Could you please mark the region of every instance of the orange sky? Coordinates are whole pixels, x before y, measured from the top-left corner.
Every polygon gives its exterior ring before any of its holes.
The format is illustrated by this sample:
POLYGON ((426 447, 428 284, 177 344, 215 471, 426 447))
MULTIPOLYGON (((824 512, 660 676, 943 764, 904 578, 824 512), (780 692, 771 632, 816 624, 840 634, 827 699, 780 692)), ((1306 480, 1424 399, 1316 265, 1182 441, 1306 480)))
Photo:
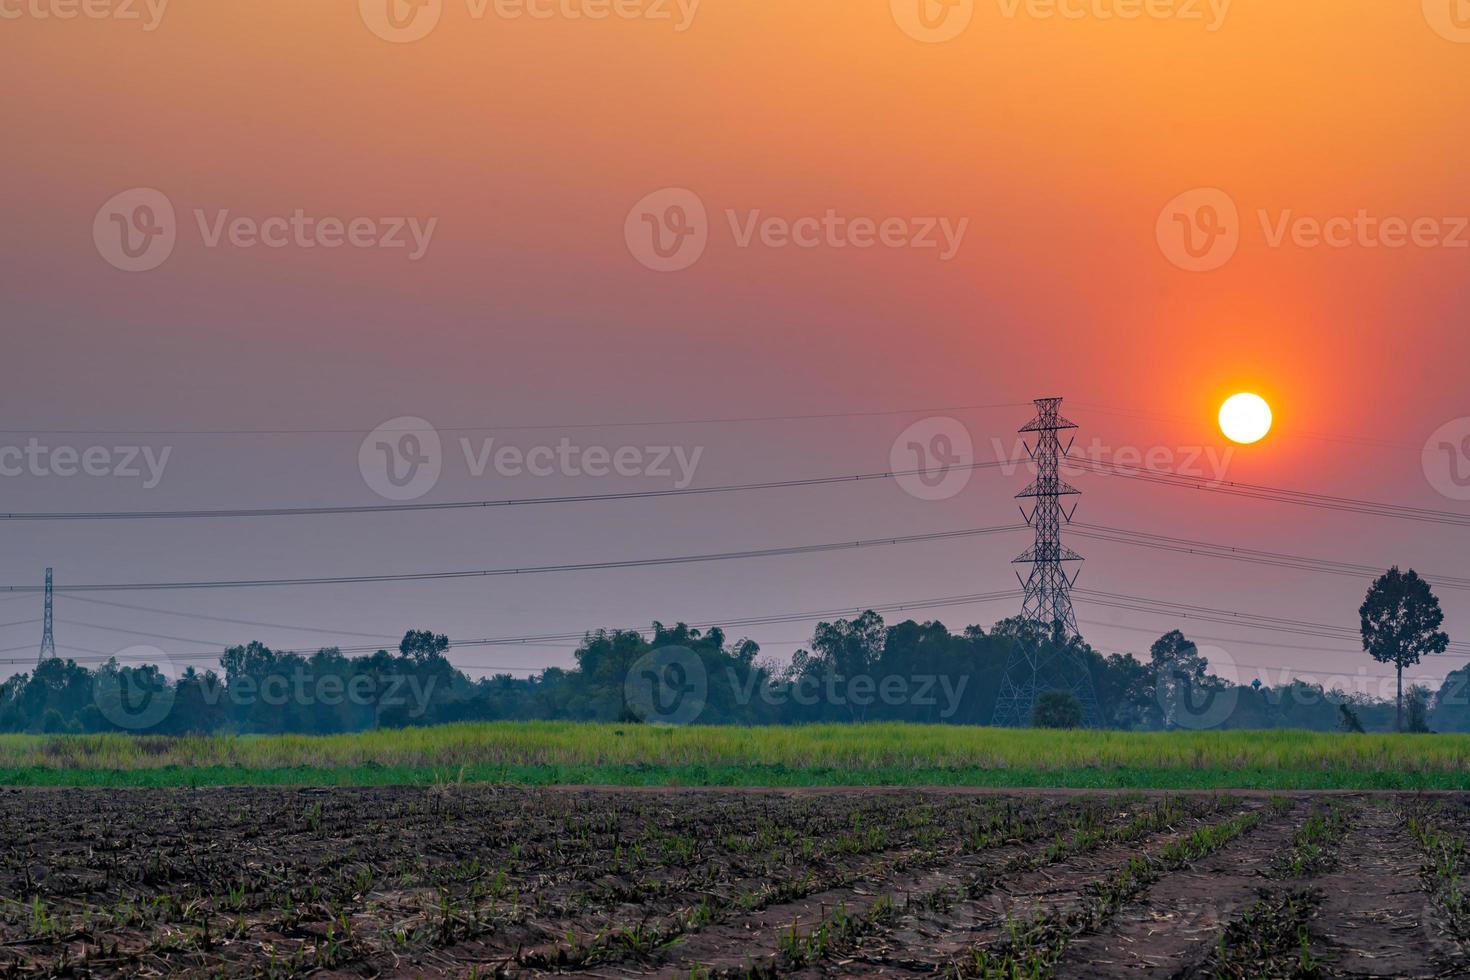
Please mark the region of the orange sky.
MULTIPOLYGON (((1266 227, 1284 216, 1452 219, 1470 212, 1464 164, 1470 139, 1470 45, 1442 35, 1412 0, 1233 0, 1217 24, 1209 0, 1153 1, 1168 16, 1119 19, 1137 0, 1068 0, 1077 17, 1042 17, 1052 4, 976 0, 969 26, 951 41, 927 44, 903 32, 887 0, 701 0, 685 30, 675 0, 623 0, 640 17, 569 18, 598 0, 558 0, 549 18, 476 16, 465 0, 444 0, 437 26, 415 43, 388 43, 370 30, 356 0, 167 5, 155 30, 129 20, 38 17, 55 0, 0 0, 0 125, 7 135, 1 282, 12 362, 27 366, 2 395, 14 428, 370 428, 388 417, 543 421, 797 414, 1026 400, 1043 394, 1185 422, 1070 412, 1110 445, 1218 445, 1214 409, 1233 390, 1260 390, 1277 408, 1278 432, 1235 458, 1238 479, 1444 508, 1419 471, 1417 446, 1441 423, 1464 414, 1470 248, 1271 247, 1266 227), (437 220, 432 246, 420 262, 380 250, 206 248, 193 215, 416 215, 437 220), (967 219, 966 238, 950 262, 920 249, 738 248, 726 212, 797 219, 832 210, 849 217, 967 219), (159 189, 179 212, 179 245, 158 270, 122 274, 100 259, 89 230, 102 202, 133 186, 159 189), (709 211, 709 247, 692 269, 659 275, 633 261, 623 227, 634 201, 668 186, 693 191, 709 211), (1189 273, 1170 263, 1155 234, 1164 203, 1194 188, 1220 188, 1239 209, 1239 249, 1222 269, 1189 273), (1390 442, 1398 449, 1327 442, 1306 433, 1390 442)), ((753 613, 969 590, 1009 578, 1006 557, 961 546, 939 558, 882 559, 855 571, 804 565, 799 585, 752 584, 739 574, 567 582, 557 603, 539 582, 493 607, 470 589, 425 600, 452 634, 574 629, 616 619, 753 613)), ((936 528, 1014 512, 999 484, 981 499, 918 510, 901 498, 744 502, 713 512, 486 530, 496 548, 535 559, 594 551, 654 553, 936 528)), ((1255 545, 1283 543, 1307 554, 1453 569, 1464 547, 1422 527, 1343 525, 1247 503, 1208 503, 1145 489, 1089 488, 1091 520, 1255 545)), ((83 533, 30 530, 0 560, 8 581, 26 581, 47 561, 99 580, 172 567, 187 553, 203 576, 237 563, 330 571, 347 529, 311 527, 310 532, 121 528, 131 559, 101 554, 83 533), (198 558, 202 542, 236 559, 198 558)), ((355 472, 319 463, 356 449, 284 439, 179 448, 179 479, 116 507, 354 499, 366 493, 355 472)), ((901 420, 683 435, 711 447, 708 479, 859 471, 882 461, 901 420)), ((1094 581, 1273 612, 1282 585, 1206 565, 1161 569, 1098 557, 1088 567, 1094 581)), ((278 595, 216 599, 224 608, 345 623, 367 613, 354 598, 316 604, 278 595)), ((1299 588, 1315 619, 1352 623, 1357 584, 1308 579, 1299 588)), ((21 499, 101 507, 115 488, 15 487, 21 499)), ((440 553, 355 552, 361 562, 454 563, 464 541, 448 527, 440 553)), ((1024 423, 1022 410, 970 419, 980 442, 1024 423)), ((404 606, 377 602, 385 633, 403 627, 404 606)), ((1470 607, 1450 602, 1453 622, 1470 631, 1470 607)), ((450 498, 487 490, 462 484, 437 490, 450 498)))

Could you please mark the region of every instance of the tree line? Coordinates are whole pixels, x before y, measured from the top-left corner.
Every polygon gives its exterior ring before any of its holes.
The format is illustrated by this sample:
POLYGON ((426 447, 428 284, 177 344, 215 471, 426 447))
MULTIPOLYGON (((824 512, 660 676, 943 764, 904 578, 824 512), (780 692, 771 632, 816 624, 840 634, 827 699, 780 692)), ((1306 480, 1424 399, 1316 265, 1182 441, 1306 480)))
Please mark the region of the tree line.
MULTIPOLYGON (((940 621, 887 623, 875 612, 816 625, 811 643, 784 665, 763 657, 754 640, 729 640, 723 630, 655 624, 651 632, 599 631, 586 634, 571 668, 549 668, 527 678, 500 674, 473 679, 448 659, 449 638, 431 631, 408 631, 396 650, 349 658, 333 647, 307 654, 273 650, 258 642, 227 649, 215 668, 166 672, 157 665, 102 664, 94 669, 56 657, 0 683, 0 731, 51 733, 126 731, 158 733, 333 733, 478 720, 554 720, 752 725, 884 721, 983 725, 991 722, 1008 661, 1018 655, 1075 657, 1089 676, 1103 726, 1134 730, 1291 727, 1324 730, 1470 730, 1470 664, 1433 689, 1402 685, 1402 670, 1448 646, 1437 601, 1422 578, 1393 569, 1373 584, 1360 611, 1364 649, 1376 660, 1396 666, 1399 686, 1392 700, 1366 691, 1336 691, 1298 678, 1273 684, 1218 676, 1197 645, 1177 629, 1163 635, 1142 655, 1097 652, 1083 638, 1016 618, 953 632, 940 621)), ((1083 721, 1078 691, 1045 691, 1032 723, 1070 727, 1083 721)))

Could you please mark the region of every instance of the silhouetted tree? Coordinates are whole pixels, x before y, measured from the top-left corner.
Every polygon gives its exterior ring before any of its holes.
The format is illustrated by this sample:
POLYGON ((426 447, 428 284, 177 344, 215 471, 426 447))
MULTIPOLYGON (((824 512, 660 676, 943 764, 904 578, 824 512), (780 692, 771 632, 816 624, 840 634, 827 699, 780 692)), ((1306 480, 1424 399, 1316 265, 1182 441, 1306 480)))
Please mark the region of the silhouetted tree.
POLYGON ((1418 663, 1424 654, 1445 652, 1450 638, 1439 629, 1444 618, 1439 603, 1428 584, 1412 570, 1402 574, 1395 565, 1372 584, 1360 609, 1360 625, 1363 647, 1376 661, 1396 666, 1396 730, 1403 731, 1403 668, 1418 663))

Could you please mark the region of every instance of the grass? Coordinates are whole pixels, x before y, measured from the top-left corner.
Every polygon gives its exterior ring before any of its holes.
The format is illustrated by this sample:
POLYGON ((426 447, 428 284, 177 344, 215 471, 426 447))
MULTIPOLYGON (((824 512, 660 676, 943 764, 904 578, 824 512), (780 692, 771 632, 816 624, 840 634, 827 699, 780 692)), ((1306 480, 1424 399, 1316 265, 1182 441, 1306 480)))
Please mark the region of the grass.
POLYGON ((111 734, 71 736, 0 735, 0 784, 125 786, 434 784, 457 781, 554 784, 777 786, 838 785, 952 785, 956 786, 1199 789, 1470 789, 1470 735, 1347 735, 1289 730, 1146 733, 1028 730, 889 724, 752 728, 616 725, 541 722, 468 724, 326 736, 194 736, 175 738, 111 734))

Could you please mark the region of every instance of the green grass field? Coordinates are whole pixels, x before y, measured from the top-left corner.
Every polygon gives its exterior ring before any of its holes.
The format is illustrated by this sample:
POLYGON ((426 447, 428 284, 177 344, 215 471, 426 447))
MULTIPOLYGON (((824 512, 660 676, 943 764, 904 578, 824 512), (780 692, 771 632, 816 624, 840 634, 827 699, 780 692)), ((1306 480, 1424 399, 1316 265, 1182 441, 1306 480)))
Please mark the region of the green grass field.
POLYGON ((1026 730, 884 724, 759 728, 709 727, 678 728, 562 723, 491 723, 380 731, 334 736, 210 736, 173 738, 118 735, 0 736, 0 785, 82 786, 329 785, 430 784, 449 781, 566 784, 722 786, 933 785, 996 787, 1322 789, 1470 789, 1470 735, 1346 735, 1289 730, 1149 733, 1026 730))

